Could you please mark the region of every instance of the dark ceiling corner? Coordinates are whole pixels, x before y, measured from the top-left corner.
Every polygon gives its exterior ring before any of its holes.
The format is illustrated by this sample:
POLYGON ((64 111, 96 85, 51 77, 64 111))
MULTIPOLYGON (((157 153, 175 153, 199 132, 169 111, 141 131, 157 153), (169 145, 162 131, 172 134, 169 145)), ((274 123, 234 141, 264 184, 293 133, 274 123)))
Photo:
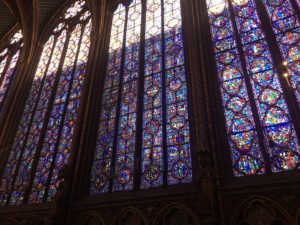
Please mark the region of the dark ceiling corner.
POLYGON ((65 1, 66 0, 39 0, 40 16, 39 21, 40 19, 40 24, 39 24, 42 29, 57 10, 58 10, 60 6, 62 6, 65 1))
POLYGON ((13 14, 3 1, 4 0, 0 0, 0 39, 15 25, 17 24, 17 20, 13 14))

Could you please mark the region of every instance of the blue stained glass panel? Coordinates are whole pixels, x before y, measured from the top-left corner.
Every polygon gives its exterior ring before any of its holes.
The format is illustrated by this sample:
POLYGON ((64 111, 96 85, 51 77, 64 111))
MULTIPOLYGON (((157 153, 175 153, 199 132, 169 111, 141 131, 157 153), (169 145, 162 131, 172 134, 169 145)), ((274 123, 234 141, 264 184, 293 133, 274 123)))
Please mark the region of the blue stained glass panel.
POLYGON ((277 172, 291 170, 296 166, 300 159, 299 153, 300 149, 299 143, 289 112, 278 77, 278 75, 275 69, 270 50, 266 41, 264 33, 261 27, 261 23, 258 18, 256 6, 254 0, 250 0, 245 3, 234 3, 234 10, 236 18, 238 30, 241 35, 243 44, 243 48, 245 56, 247 70, 250 76, 252 87, 260 121, 264 134, 264 140, 269 156, 272 172, 277 172), (246 11, 250 13, 246 16, 253 19, 247 24, 254 29, 245 29, 244 24, 239 21, 246 18, 241 12, 246 11), (250 35, 262 34, 254 42, 244 38, 243 33, 250 35), (265 79, 268 75, 272 80, 265 79))
POLYGON ((69 86, 71 82, 73 70, 76 54, 78 50, 79 42, 81 34, 81 25, 78 25, 71 34, 66 55, 64 60, 63 69, 57 89, 54 104, 48 124, 47 130, 43 146, 41 151, 41 155, 38 163, 36 172, 32 188, 30 202, 37 203, 43 201, 43 197, 46 189, 50 171, 52 171, 52 163, 53 163, 56 145, 59 137, 59 132, 61 128, 61 122, 63 118, 64 110, 67 104, 66 99, 68 95, 69 86))
MULTIPOLYGON (((54 28, 52 37, 50 36, 44 47, 26 104, 9 159, 5 174, 2 178, 1 183, 1 187, 6 190, 0 194, 1 203, 9 202, 10 205, 24 203, 28 201, 30 203, 39 203, 53 198, 57 190, 59 181, 58 174, 61 168, 68 163, 69 158, 72 147, 73 137, 76 122, 79 111, 80 99, 88 57, 90 42, 90 35, 92 26, 89 12, 85 1, 79 0, 73 3, 66 11, 59 24, 54 28), (28 199, 23 198, 25 193, 30 194, 28 199), (36 167, 34 161, 38 161, 36 167)), ((16 37, 13 41, 18 41, 16 37)))
POLYGON ((191 149, 189 125, 189 117, 187 109, 187 89, 185 75, 180 1, 176 0, 171 1, 149 0, 144 5, 139 1, 133 1, 127 5, 119 4, 113 18, 107 69, 102 100, 102 107, 95 158, 92 170, 92 175, 90 193, 95 194, 106 193, 112 191, 132 190, 136 179, 136 171, 141 170, 137 173, 140 177, 140 188, 145 189, 170 184, 187 183, 192 181, 191 149), (142 108, 142 122, 138 123, 137 109, 142 108), (168 146, 168 137, 174 133, 173 142, 168 146), (141 24, 143 10, 145 14, 145 23, 141 24), (140 57, 144 57, 143 68, 141 68, 140 57), (142 128, 142 134, 137 134, 138 128, 142 128), (168 172, 166 171, 165 164, 168 164, 168 172), (141 56, 141 47, 145 53, 141 56), (143 140, 136 140, 137 136, 143 140), (137 147, 141 142, 141 148, 137 147), (141 161, 141 166, 137 161, 141 161))
POLYGON ((265 7, 266 7, 270 22, 271 22, 273 30, 276 35, 277 42, 281 52, 283 59, 286 61, 289 74, 289 77, 286 78, 288 83, 292 86, 300 108, 300 55, 299 49, 300 31, 300 25, 299 18, 296 12, 293 8, 291 4, 290 0, 283 0, 278 2, 272 1, 263 0, 265 7))
POLYGON ((100 122, 98 130, 98 135, 94 162, 92 170, 92 174, 90 190, 90 194, 104 193, 108 192, 109 188, 110 177, 112 176, 112 157, 115 127, 118 98, 122 56, 121 55, 123 46, 124 28, 126 17, 125 18, 126 13, 125 8, 121 3, 114 13, 113 17, 110 40, 107 68, 102 99, 101 108, 100 122))
MULTIPOLYGON (((257 129, 254 121, 252 109, 250 102, 246 84, 245 76, 242 69, 241 60, 237 47, 236 40, 236 35, 234 31, 231 15, 226 1, 221 0, 219 1, 207 1, 211 30, 215 53, 216 63, 219 76, 219 83, 222 96, 228 137, 232 162, 233 172, 234 176, 239 176, 261 174, 265 173, 265 167, 261 149, 257 135, 257 129)), ((245 33, 242 37, 250 42, 256 40, 258 36, 245 33)), ((246 9, 243 13, 248 15, 249 13, 246 9)), ((243 27, 243 20, 238 21, 243 27)))

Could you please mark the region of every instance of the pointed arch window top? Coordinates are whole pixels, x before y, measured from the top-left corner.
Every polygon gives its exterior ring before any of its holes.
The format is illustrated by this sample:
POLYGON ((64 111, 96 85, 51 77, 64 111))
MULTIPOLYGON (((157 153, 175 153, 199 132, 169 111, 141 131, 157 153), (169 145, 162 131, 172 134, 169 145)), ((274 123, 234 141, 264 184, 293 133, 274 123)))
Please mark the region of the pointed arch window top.
POLYGON ((78 0, 80 1, 77 1, 68 8, 64 16, 65 19, 73 18, 74 17, 81 13, 84 9, 86 4, 86 1, 82 0, 78 0))
POLYGON ((21 31, 22 30, 18 30, 10 40, 10 43, 13 44, 18 42, 22 40, 23 36, 23 35, 21 31))
POLYGON ((22 49, 23 43, 23 36, 21 30, 17 30, 10 38, 6 40, 4 44, 3 49, 0 49, 0 113, 1 113, 4 102, 9 92, 12 83, 13 83, 15 75, 15 69, 22 49))
POLYGON ((85 78, 90 45, 90 37, 92 26, 89 9, 85 1, 75 1, 62 15, 50 34, 43 48, 33 79, 32 85, 26 103, 8 159, 7 164, 2 176, 0 188, 0 201, 2 205, 13 205, 25 203, 37 203, 53 199, 59 185, 59 170, 68 162, 72 149, 72 144, 73 136, 78 116, 82 90, 85 78))
POLYGON ((218 15, 222 13, 223 13, 223 12, 227 6, 226 1, 224 0, 207 0, 207 4, 209 12, 210 13, 215 14, 213 15, 218 15))

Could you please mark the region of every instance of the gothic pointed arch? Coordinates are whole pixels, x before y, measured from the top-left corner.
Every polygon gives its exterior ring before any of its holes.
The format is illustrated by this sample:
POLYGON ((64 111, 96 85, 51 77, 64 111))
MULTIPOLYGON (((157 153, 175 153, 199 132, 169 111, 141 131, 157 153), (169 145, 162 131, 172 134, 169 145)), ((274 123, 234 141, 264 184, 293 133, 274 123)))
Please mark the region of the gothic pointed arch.
POLYGON ((20 223, 15 219, 14 218, 0 217, 0 221, 7 225, 20 225, 20 223))
POLYGON ((259 196, 255 196, 257 197, 252 197, 245 200, 237 207, 231 221, 231 225, 258 225, 262 224, 269 225, 291 225, 296 224, 286 210, 277 203, 270 199, 259 196))
POLYGON ((196 216, 187 208, 185 206, 178 203, 171 203, 167 205, 166 205, 154 214, 156 215, 153 220, 153 225, 199 225, 199 222, 197 222, 196 216))
POLYGON ((46 201, 50 201, 54 197, 57 190, 62 185, 60 177, 60 169, 64 167, 68 162, 72 149, 72 144, 73 136, 78 117, 82 90, 87 67, 88 58, 89 54, 91 29, 92 29, 91 14, 87 2, 83 0, 69 1, 68 6, 59 16, 55 24, 51 25, 52 29, 45 38, 43 49, 38 61, 37 67, 33 77, 33 81, 11 150, 6 166, 2 174, 1 185, 1 205, 12 205, 26 203, 38 203, 46 201))
POLYGON ((110 224, 113 225, 145 225, 149 224, 146 222, 146 220, 142 214, 139 210, 132 207, 129 207, 122 210, 118 214, 114 216, 114 218, 110 224))
POLYGON ((22 31, 18 27, 14 27, 6 36, 4 40, 0 44, 0 118, 3 114, 3 110, 6 99, 7 99, 14 82, 17 80, 18 73, 17 72, 18 65, 19 65, 21 60, 21 56, 23 52, 23 36, 22 31))
POLYGON ((90 212, 86 212, 83 216, 82 214, 77 221, 76 225, 105 225, 103 218, 96 212, 94 211, 88 211, 90 212))

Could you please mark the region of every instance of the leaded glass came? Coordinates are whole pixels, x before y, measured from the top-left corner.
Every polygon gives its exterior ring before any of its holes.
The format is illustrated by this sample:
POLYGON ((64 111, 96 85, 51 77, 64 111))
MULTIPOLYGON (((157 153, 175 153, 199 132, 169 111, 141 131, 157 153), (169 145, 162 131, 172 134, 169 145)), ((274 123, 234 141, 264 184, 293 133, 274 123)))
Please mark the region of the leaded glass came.
MULTIPOLYGON (((266 31, 260 18, 263 10, 258 8, 259 1, 249 0, 234 0, 230 1, 220 0, 216 1, 207 0, 209 18, 221 93, 223 98, 223 104, 231 153, 233 172, 235 176, 263 174, 267 171, 272 172, 288 171, 299 167, 300 157, 299 132, 298 125, 293 122, 295 118, 290 112, 296 108, 291 108, 294 100, 286 98, 287 84, 278 76, 282 75, 274 61, 274 47, 270 47, 269 41, 271 37, 270 33, 266 31)), ((264 0, 263 2, 268 12, 278 44, 283 56, 288 62, 294 93, 298 101, 299 74, 298 70, 299 60, 295 51, 300 47, 297 38, 298 19, 289 2, 284 0, 280 1, 264 0)))
POLYGON ((95 194, 127 190, 138 188, 144 189, 154 187, 192 182, 192 173, 191 150, 188 106, 187 101, 187 86, 184 59, 181 8, 179 0, 150 0, 144 1, 136 0, 125 4, 120 4, 114 13, 113 17, 107 66, 98 132, 98 136, 92 174, 90 193, 95 194), (137 185, 137 180, 141 181, 137 185))
POLYGON ((53 30, 52 34, 45 43, 34 77, 30 92, 26 104, 9 157, 6 167, 1 180, 1 187, 0 200, 2 205, 12 205, 26 203, 39 203, 53 198, 57 190, 59 170, 67 163, 71 152, 72 138, 77 120, 81 94, 86 68, 90 44, 90 35, 92 26, 89 10, 86 1, 80 0, 72 4, 61 17, 59 23, 53 30))

